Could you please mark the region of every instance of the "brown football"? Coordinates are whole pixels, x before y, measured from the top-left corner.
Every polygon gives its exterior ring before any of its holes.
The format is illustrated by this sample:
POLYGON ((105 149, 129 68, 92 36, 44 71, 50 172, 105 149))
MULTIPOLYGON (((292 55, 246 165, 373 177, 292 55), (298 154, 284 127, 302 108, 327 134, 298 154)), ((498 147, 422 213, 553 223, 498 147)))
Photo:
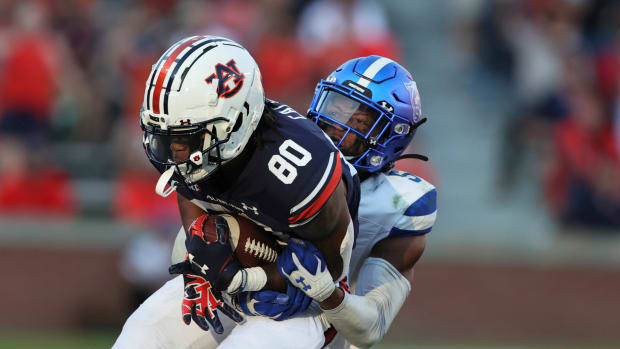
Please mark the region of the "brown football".
POLYGON ((240 263, 243 267, 251 267, 260 266, 275 262, 280 250, 280 246, 274 237, 252 221, 244 217, 224 214, 218 215, 211 215, 204 224, 203 231, 205 237, 208 241, 212 241, 216 238, 215 229, 215 220, 217 216, 224 218, 227 222, 230 229, 230 241, 231 247, 240 263))

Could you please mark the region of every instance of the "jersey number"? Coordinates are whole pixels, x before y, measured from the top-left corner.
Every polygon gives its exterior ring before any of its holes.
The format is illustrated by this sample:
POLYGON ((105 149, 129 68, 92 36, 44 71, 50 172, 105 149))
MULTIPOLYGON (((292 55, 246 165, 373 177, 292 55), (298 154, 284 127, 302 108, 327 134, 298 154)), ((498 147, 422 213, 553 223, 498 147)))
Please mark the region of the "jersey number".
POLYGON ((268 163, 269 170, 281 181, 286 184, 291 184, 297 176, 297 167, 304 167, 312 158, 311 154, 305 149, 290 139, 286 139, 279 147, 279 153, 272 156, 268 163))
POLYGON ((406 178, 411 181, 416 182, 421 182, 421 179, 418 177, 412 174, 405 172, 393 170, 388 171, 388 175, 390 175, 402 177, 406 178))

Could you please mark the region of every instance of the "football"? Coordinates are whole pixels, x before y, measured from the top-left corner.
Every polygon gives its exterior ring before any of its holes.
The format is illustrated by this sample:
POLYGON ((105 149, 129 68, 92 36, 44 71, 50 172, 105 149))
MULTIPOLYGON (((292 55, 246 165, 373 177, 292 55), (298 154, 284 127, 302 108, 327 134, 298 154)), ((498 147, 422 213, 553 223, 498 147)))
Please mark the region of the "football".
POLYGON ((234 216, 227 214, 221 214, 219 215, 211 215, 204 224, 203 231, 207 240, 214 241, 216 228, 215 223, 217 216, 224 218, 228 224, 230 231, 230 245, 237 259, 243 267, 251 267, 260 266, 275 262, 280 250, 280 246, 274 237, 249 219, 239 216, 234 216))

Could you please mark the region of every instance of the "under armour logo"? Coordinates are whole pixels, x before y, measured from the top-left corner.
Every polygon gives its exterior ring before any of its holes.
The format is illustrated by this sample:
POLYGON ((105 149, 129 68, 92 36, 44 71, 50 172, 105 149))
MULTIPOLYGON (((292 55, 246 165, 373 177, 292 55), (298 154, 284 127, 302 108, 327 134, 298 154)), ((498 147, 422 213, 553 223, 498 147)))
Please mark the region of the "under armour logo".
POLYGON ((303 287, 303 291, 307 291, 311 289, 311 287, 310 285, 306 285, 304 281, 305 280, 304 277, 300 277, 300 278, 295 280, 297 283, 302 285, 303 287))
POLYGON ((209 84, 213 83, 213 79, 217 79, 217 96, 223 98, 229 98, 235 95, 241 88, 245 77, 236 66, 236 62, 232 59, 225 64, 217 63, 215 67, 216 72, 207 77, 205 81, 209 84))
POLYGON ((253 206, 249 206, 246 204, 242 202, 241 204, 243 208, 244 211, 248 211, 249 210, 253 211, 255 215, 257 215, 259 214, 257 208, 253 206))
POLYGON ((201 265, 198 263, 194 261, 194 255, 190 253, 189 255, 188 253, 188 258, 191 264, 192 264, 198 267, 200 270, 202 274, 206 275, 206 271, 210 269, 209 268, 206 264, 201 265))
POLYGON ((393 112, 394 109, 388 102, 384 101, 380 101, 379 104, 380 105, 385 109, 390 112, 393 112))

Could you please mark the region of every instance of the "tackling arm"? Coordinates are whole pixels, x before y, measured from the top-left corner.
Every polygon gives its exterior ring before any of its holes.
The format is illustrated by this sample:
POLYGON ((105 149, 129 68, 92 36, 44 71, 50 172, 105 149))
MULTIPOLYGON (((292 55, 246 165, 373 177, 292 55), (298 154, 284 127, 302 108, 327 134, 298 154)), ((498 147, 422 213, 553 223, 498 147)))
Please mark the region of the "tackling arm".
POLYGON ((191 225, 194 220, 199 217, 207 213, 206 211, 196 205, 179 193, 177 193, 177 201, 180 213, 182 224, 186 232, 188 232, 191 225))
MULTIPOLYGON (((342 179, 318 214, 310 222, 298 227, 294 231, 301 238, 312 242, 319 250, 325 259, 327 268, 333 280, 338 280, 345 276, 347 272, 354 240, 353 227, 346 200, 346 187, 342 179)), ((284 292, 286 284, 279 271, 276 263, 264 266, 267 276, 267 282, 264 288, 284 292)))
POLYGON ((370 257, 366 259, 361 269, 356 288, 356 295, 345 294, 341 289, 335 289, 343 298, 341 302, 335 304, 325 301, 320 304, 328 319, 345 338, 358 347, 370 347, 382 339, 410 292, 413 279, 413 267, 423 253, 426 243, 426 235, 396 238, 389 238, 381 241, 373 248, 370 257))
POLYGON ((346 185, 341 181, 316 217, 308 223, 297 228, 296 232, 301 238, 312 242, 321 252, 326 261, 327 267, 334 280, 339 280, 345 276, 348 270, 354 238, 353 227, 346 200, 346 185))

